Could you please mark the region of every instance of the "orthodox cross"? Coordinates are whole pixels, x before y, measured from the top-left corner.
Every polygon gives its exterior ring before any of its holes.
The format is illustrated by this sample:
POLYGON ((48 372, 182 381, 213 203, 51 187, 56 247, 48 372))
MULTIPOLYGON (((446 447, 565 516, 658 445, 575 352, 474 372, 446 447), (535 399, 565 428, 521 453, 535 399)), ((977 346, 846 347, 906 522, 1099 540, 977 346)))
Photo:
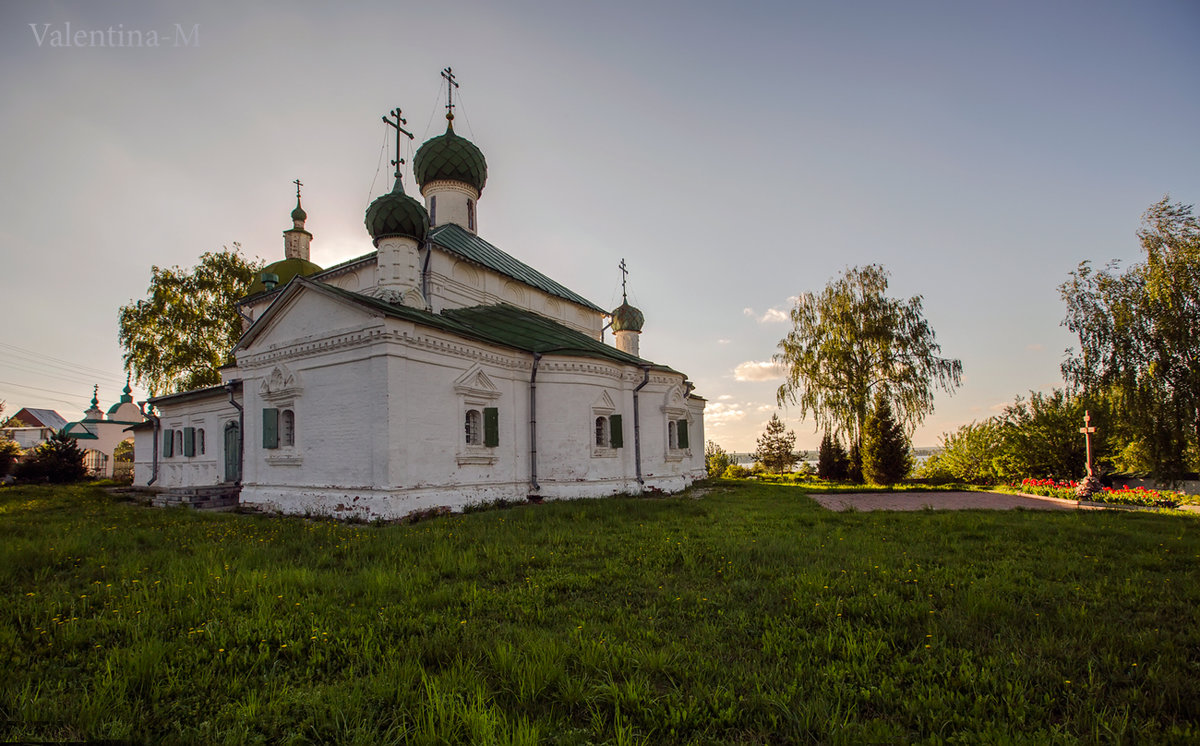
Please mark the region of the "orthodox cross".
POLYGON ((624 258, 622 258, 619 267, 622 274, 622 282, 623 302, 627 302, 626 283, 628 271, 624 258))
POLYGON ((1085 426, 1078 431, 1085 435, 1086 446, 1087 472, 1088 476, 1093 476, 1092 457, 1091 434, 1097 432, 1097 428, 1090 425, 1091 421, 1090 412, 1086 410, 1084 420, 1085 426))
POLYGON ((401 178, 400 166, 406 162, 401 157, 401 134, 407 135, 410 140, 414 139, 414 135, 403 128, 402 125, 408 124, 401 114, 401 110, 398 106, 397 108, 388 113, 397 121, 391 121, 386 115, 382 118, 385 123, 396 129, 396 143, 395 147, 396 159, 389 162, 396 167, 395 176, 398 180, 401 178))
POLYGON ((91 404, 94 406, 98 406, 98 384, 95 384, 93 391, 93 398, 91 404))
POLYGON ((459 84, 454 80, 455 76, 449 66, 441 72, 441 76, 447 80, 447 119, 453 119, 453 110, 454 106, 453 99, 453 89, 458 88, 459 84))
POLYGON ((296 185, 297 196, 298 204, 300 199, 301 193, 300 195, 300 190, 302 183, 298 178, 292 182, 296 185))

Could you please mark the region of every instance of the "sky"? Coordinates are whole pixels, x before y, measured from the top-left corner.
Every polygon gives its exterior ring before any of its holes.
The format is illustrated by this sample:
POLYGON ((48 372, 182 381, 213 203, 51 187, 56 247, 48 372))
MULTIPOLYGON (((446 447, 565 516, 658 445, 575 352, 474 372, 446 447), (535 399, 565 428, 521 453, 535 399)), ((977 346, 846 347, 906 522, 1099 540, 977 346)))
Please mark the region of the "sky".
POLYGON ((915 446, 937 446, 942 433, 995 414, 1017 395, 1062 385, 1059 363, 1072 343, 1057 288, 1081 260, 1137 262, 1140 213, 1165 195, 1189 205, 1200 201, 1199 5, 1192 0, 1129 2, 790 1, 462 0, 447 2, 4 2, 0 8, 0 293, 7 311, 0 338, 0 396, 11 414, 24 406, 51 408, 78 420, 97 384, 103 408, 117 400, 125 378, 117 333, 118 308, 146 296, 152 266, 194 266, 202 253, 239 243, 247 256, 280 260, 297 177, 302 180, 314 262, 326 267, 373 250, 362 220, 369 201, 390 189, 382 116, 399 105, 419 143, 445 129, 441 69, 451 66, 460 82, 456 129, 482 148, 490 174, 478 207, 480 236, 605 308, 621 303, 620 259, 629 264, 629 297, 646 315, 641 355, 686 373, 707 400, 706 436, 731 451, 749 451, 776 410, 797 434, 797 447, 815 450, 821 435, 794 407, 777 409, 778 371, 771 365, 795 296, 820 290, 848 267, 878 262, 890 272, 892 298, 919 296, 945 356, 963 361, 962 387, 935 397, 935 410, 912 435, 915 446), (56 46, 82 29, 126 45, 56 46))

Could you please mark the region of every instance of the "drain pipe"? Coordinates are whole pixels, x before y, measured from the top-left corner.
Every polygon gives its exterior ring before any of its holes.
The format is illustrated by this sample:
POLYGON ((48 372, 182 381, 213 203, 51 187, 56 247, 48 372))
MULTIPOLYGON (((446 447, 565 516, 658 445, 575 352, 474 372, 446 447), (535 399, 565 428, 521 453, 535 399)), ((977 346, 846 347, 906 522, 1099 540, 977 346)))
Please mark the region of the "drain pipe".
POLYGON ((152 474, 146 485, 148 487, 152 485, 157 481, 159 474, 159 450, 160 420, 158 416, 153 413, 153 404, 148 412, 145 407, 149 400, 139 402, 139 408, 144 416, 153 421, 154 425, 152 451, 152 474))
POLYGON ((530 478, 532 493, 529 497, 536 497, 540 491, 540 486, 537 479, 537 448, 536 425, 536 380, 541 354, 534 352, 533 357, 533 363, 530 380, 530 478))
POLYGON ((648 366, 643 366, 642 369, 644 376, 642 381, 633 391, 634 435, 636 476, 639 486, 644 487, 644 480, 642 475, 641 460, 640 435, 639 391, 649 383, 650 369, 648 366))
POLYGON ((245 421, 244 408, 234 400, 234 382, 230 381, 226 386, 229 396, 229 402, 238 412, 239 427, 238 436, 238 478, 235 482, 235 486, 241 487, 244 467, 244 437, 245 421))
POLYGON ((425 300, 426 310, 432 312, 432 306, 429 297, 428 287, 430 263, 432 252, 432 244, 427 240, 424 245, 425 251, 425 256, 421 272, 421 290, 422 296, 425 300))

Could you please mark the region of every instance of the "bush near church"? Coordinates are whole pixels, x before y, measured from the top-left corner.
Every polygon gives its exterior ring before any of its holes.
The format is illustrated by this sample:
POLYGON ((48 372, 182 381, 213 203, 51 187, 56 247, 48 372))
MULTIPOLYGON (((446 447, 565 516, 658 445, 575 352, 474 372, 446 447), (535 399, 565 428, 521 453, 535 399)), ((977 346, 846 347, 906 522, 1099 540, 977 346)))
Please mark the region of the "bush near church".
POLYGON ((16 476, 19 480, 26 482, 47 482, 60 484, 81 481, 86 475, 86 468, 84 464, 84 454, 74 439, 60 431, 44 443, 33 449, 17 467, 16 476))

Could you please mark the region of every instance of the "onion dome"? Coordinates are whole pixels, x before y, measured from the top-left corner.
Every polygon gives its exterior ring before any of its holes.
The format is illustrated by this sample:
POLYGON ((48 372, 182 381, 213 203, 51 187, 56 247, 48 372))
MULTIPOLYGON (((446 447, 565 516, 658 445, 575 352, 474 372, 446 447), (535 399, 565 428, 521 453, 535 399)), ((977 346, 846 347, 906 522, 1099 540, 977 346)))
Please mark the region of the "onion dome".
POLYGON ((108 415, 112 415, 116 414, 123 404, 132 403, 132 392, 129 377, 127 381, 120 399, 117 403, 113 404, 107 412, 108 415))
POLYGON ((376 199, 366 210, 365 224, 377 247, 381 239, 394 236, 402 236, 411 238, 422 244, 426 238, 429 230, 429 217, 424 207, 416 200, 405 194, 401 180, 397 178, 392 191, 376 199))
POLYGON ((453 115, 449 114, 446 134, 429 139, 418 149, 413 161, 414 174, 418 184, 422 188, 428 183, 440 180, 450 180, 466 183, 481 193, 487 178, 487 164, 482 152, 471 141, 456 134, 453 129, 453 115))
POLYGON ((624 301, 624 303, 613 311, 611 315, 612 319, 611 327, 614 332, 626 331, 637 332, 641 333, 644 323, 644 315, 640 310, 624 301))
POLYGON ((247 291, 247 295, 253 295, 275 287, 285 285, 297 276, 309 276, 322 271, 320 266, 310 261, 298 258, 289 258, 269 264, 261 271, 247 291), (272 287, 268 288, 264 281, 264 275, 266 280, 272 281, 272 287))
POLYGON ((294 221, 303 222, 307 219, 307 215, 301 206, 300 201, 298 196, 297 201, 297 206, 291 213, 291 217, 294 221))

